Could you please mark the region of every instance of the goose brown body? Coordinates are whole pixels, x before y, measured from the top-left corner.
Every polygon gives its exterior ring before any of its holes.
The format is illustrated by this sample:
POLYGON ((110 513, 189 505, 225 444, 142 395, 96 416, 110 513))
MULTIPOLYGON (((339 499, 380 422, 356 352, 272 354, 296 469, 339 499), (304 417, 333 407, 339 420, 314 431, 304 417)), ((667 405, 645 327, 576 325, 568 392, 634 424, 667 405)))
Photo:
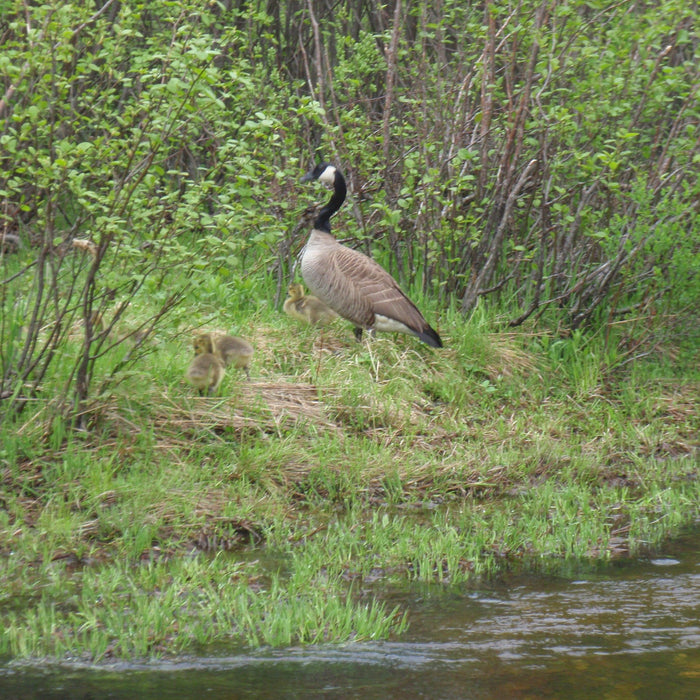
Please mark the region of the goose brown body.
POLYGON ((405 295, 396 282, 378 263, 362 253, 339 243, 330 233, 330 218, 345 200, 346 188, 342 174, 333 165, 323 164, 305 176, 303 180, 318 179, 335 190, 327 206, 322 208, 301 257, 301 273, 309 289, 338 314, 355 325, 358 338, 363 330, 394 331, 413 334, 432 347, 442 347, 441 339, 435 330, 429 325, 413 302, 405 295))

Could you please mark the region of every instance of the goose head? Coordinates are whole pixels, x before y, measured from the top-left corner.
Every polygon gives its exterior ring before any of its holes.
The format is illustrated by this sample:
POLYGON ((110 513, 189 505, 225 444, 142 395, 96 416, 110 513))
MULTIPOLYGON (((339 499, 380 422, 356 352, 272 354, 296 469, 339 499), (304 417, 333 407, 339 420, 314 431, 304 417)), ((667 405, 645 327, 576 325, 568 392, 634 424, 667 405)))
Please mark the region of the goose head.
POLYGON ((333 165, 324 161, 302 177, 301 182, 305 182, 318 180, 328 188, 333 189, 333 194, 328 202, 320 211, 314 222, 314 229, 326 233, 330 233, 330 219, 338 210, 345 200, 347 191, 346 182, 341 172, 333 165))
POLYGON ((335 166, 327 162, 324 162, 319 164, 313 169, 304 175, 301 179, 302 183, 310 181, 317 180, 329 188, 333 188, 336 183, 336 179, 338 172, 335 166))

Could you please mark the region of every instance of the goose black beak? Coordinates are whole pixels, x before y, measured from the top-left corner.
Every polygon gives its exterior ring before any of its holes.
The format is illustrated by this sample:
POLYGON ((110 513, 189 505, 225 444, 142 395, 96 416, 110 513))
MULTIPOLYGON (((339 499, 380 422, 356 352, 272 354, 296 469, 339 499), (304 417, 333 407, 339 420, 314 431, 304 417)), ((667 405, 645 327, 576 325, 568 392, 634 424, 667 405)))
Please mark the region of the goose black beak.
POLYGON ((314 179, 314 171, 312 170, 307 173, 300 179, 300 183, 304 183, 310 181, 314 179))

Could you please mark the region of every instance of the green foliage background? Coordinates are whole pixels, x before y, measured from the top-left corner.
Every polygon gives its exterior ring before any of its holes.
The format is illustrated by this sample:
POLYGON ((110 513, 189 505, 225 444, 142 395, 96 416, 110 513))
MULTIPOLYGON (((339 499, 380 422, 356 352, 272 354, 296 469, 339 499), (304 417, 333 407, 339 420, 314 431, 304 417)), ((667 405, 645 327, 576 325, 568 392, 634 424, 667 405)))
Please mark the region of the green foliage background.
MULTIPOLYGON (((280 292, 307 229, 299 224, 302 210, 320 195, 296 186, 300 173, 317 158, 336 161, 348 177, 352 196, 335 224, 338 235, 371 252, 408 288, 468 313, 484 299, 503 308, 513 326, 535 317, 571 329, 629 318, 648 346, 684 328, 698 303, 698 188, 697 7, 677 0, 654 3, 524 2, 517 4, 456 2, 354 3, 287 2, 26 3, 1 1, 0 107, 0 225, 19 250, 2 252, 2 394, 15 399, 40 387, 76 318, 84 321, 83 347, 67 373, 76 381, 76 405, 85 400, 98 360, 109 353, 109 329, 91 328, 96 316, 114 308, 109 323, 134 315, 145 337, 166 313, 180 309, 187 283, 235 305, 272 276, 280 292), (81 254, 70 246, 75 238, 95 242, 97 255, 81 254)), ((112 362, 107 375, 123 368, 133 354, 112 362)))

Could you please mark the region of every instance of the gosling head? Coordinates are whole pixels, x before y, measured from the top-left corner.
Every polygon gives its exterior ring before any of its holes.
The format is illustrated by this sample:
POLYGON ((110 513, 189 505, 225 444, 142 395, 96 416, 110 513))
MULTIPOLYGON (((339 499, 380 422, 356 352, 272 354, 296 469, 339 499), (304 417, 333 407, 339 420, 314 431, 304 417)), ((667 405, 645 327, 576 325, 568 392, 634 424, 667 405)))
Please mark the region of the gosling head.
POLYGON ((206 353, 213 353, 214 349, 212 336, 208 333, 200 333, 193 340, 193 346, 195 355, 198 355, 206 353))
POLYGON ((291 283, 288 288, 288 295, 291 300, 295 301, 301 299, 304 295, 304 291, 302 285, 297 283, 291 283))

